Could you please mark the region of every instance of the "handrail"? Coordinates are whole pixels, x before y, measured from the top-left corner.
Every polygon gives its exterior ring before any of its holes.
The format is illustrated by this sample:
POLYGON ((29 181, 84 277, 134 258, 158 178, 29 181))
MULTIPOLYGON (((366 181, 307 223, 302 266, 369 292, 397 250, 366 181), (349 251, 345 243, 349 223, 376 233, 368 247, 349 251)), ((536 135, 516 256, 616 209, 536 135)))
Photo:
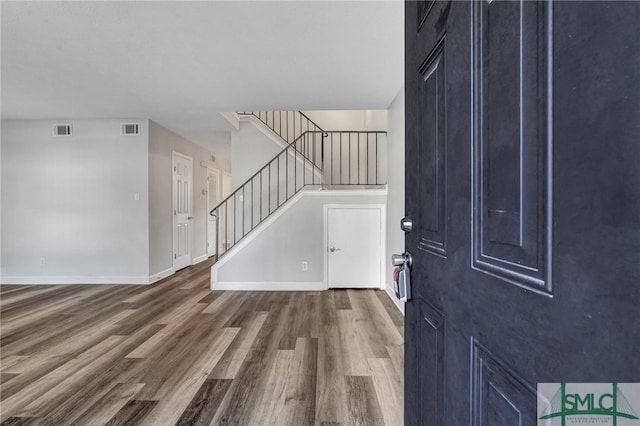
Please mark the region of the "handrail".
MULTIPOLYGON (((253 175, 244 182, 226 198, 224 199, 210 211, 209 215, 210 214, 219 207, 227 201, 234 196, 235 193, 239 192, 242 187, 251 182, 252 178, 253 179, 266 169, 267 169, 269 165, 279 158, 282 154, 295 144, 302 138, 307 134, 312 133, 326 133, 323 131, 321 132, 307 131, 302 134, 295 140, 288 145, 275 156, 271 159, 259 170, 253 175)), ((303 153, 296 149, 299 153, 304 159, 309 160, 303 153)), ((313 166, 320 170, 314 163, 313 166)))
POLYGON ((311 123, 319 129, 319 131, 325 131, 311 119, 305 114, 301 111, 298 111, 298 113, 302 115, 304 117, 311 123))
POLYGON ((292 142, 300 136, 305 131, 324 131, 321 127, 302 112, 298 110, 292 111, 279 111, 237 112, 238 115, 253 116, 261 122, 283 140, 288 143, 292 142))
MULTIPOLYGON (((368 187, 386 184, 386 171, 384 158, 379 155, 385 148, 379 144, 387 142, 379 136, 387 133, 382 131, 325 131, 318 128, 318 130, 304 130, 291 142, 209 212, 217 221, 215 254, 217 259, 240 241, 255 228, 300 191, 310 185, 324 187, 368 187)), ((280 138, 292 137, 292 132, 277 134, 281 127, 274 131, 280 138)), ((308 125, 314 127, 319 127, 309 119, 308 125)), ((301 118, 308 119, 304 114, 300 113, 301 118)), ((275 113, 270 117, 276 117, 275 113)))

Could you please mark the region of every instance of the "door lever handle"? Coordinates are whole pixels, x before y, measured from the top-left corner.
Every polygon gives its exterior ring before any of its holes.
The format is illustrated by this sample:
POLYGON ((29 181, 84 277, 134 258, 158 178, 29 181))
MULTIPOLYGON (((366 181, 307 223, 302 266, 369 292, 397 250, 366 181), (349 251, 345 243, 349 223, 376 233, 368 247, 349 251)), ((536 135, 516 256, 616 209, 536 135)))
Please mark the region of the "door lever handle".
POLYGON ((330 252, 341 251, 341 249, 340 248, 336 248, 333 246, 332 245, 329 249, 330 252))
POLYGON ((194 219, 192 218, 194 217, 190 216, 186 218, 188 219, 186 220, 189 220, 194 219))

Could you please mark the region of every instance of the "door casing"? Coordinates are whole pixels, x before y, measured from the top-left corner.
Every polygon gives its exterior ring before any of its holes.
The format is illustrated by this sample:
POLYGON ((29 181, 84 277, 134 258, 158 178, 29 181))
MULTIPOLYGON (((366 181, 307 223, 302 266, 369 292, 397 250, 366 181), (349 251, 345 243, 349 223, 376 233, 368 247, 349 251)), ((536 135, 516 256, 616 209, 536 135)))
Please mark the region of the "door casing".
MULTIPOLYGON (((207 175, 206 179, 207 193, 207 205, 205 214, 207 227, 207 256, 213 256, 216 252, 215 244, 217 239, 214 233, 211 239, 211 227, 217 228, 218 224, 217 218, 213 220, 210 215, 211 210, 216 207, 221 200, 221 189, 220 172, 218 169, 211 167, 207 167, 207 175), (211 189, 210 181, 211 177, 215 177, 216 181, 215 188, 216 193, 213 202, 212 202, 210 193, 211 189)), ((219 232, 216 228, 214 232, 219 232)))

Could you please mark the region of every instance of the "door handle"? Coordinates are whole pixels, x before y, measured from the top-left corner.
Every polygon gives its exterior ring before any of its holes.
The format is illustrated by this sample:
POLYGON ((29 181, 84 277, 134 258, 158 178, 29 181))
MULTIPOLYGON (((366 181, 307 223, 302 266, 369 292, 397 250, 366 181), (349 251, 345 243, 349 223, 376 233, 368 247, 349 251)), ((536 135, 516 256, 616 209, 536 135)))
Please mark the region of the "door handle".
POLYGON ((340 248, 336 248, 333 246, 332 245, 329 249, 330 252, 342 251, 341 250, 340 248))
POLYGON ((190 220, 194 218, 190 216, 186 218, 188 219, 186 220, 190 220))
POLYGON ((404 252, 406 253, 398 254, 392 254, 391 261, 392 259, 392 265, 395 266, 401 266, 405 264, 406 263, 410 268, 412 265, 412 257, 410 253, 408 252, 404 252))

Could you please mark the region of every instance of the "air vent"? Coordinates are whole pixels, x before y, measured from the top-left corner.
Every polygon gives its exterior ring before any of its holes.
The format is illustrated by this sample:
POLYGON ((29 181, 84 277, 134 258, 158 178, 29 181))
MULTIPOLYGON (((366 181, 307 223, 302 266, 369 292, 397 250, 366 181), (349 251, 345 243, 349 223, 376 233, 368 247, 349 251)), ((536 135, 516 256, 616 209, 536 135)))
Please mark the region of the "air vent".
POLYGON ((53 132, 54 136, 71 136, 72 134, 72 126, 69 124, 57 124, 53 126, 53 132))
POLYGON ((126 124, 121 124, 121 134, 124 135, 138 135, 139 133, 139 124, 137 123, 124 123, 126 124))

